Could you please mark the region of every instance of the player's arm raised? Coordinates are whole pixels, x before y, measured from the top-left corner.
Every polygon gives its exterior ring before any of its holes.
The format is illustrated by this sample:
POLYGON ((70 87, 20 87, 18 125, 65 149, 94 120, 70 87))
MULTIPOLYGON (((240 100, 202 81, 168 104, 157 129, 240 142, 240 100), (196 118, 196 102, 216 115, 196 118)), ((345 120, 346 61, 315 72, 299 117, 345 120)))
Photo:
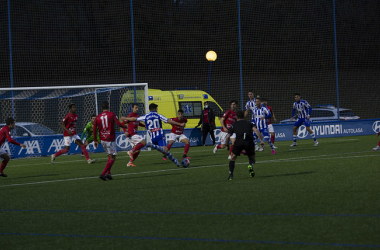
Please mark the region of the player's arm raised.
MULTIPOLYGON (((127 126, 125 124, 121 123, 115 114, 114 113, 113 118, 114 122, 120 127, 125 128, 126 130, 127 126)), ((127 120, 131 118, 134 118, 134 121, 137 119, 134 117, 127 118, 126 117, 122 117, 122 118, 126 118, 127 119, 123 119, 123 120, 127 120)))
POLYGON ((124 121, 132 122, 136 121, 136 117, 121 117, 120 119, 124 121))
POLYGON ((175 125, 184 127, 185 125, 185 123, 179 123, 174 121, 170 119, 166 122, 172 125, 175 125))

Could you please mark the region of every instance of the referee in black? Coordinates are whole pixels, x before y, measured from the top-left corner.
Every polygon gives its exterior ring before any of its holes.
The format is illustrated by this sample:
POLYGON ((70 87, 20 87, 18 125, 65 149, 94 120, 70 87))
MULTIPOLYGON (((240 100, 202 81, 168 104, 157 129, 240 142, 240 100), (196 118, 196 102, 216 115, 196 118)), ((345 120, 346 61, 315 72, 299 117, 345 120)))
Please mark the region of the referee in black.
POLYGON ((255 146, 253 140, 254 140, 253 133, 253 128, 254 124, 244 119, 244 112, 240 110, 236 112, 237 116, 237 120, 228 131, 227 140, 228 141, 230 136, 232 136, 235 132, 236 136, 236 140, 232 151, 231 158, 229 164, 229 175, 228 180, 233 180, 233 173, 235 166, 235 162, 237 158, 244 149, 248 157, 249 161, 248 169, 251 177, 255 177, 255 173, 253 169, 253 165, 255 164, 255 146))

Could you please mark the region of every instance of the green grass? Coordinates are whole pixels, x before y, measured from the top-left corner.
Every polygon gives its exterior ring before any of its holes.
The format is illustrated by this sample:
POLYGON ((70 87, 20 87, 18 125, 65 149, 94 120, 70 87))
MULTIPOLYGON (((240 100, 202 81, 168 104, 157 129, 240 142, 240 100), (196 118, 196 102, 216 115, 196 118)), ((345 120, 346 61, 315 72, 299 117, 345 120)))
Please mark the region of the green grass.
MULTIPOLYGON (((188 169, 178 168, 169 160, 165 162, 157 151, 143 152, 135 162, 136 168, 126 167, 127 159, 125 152, 120 152, 112 169, 114 180, 105 182, 97 178, 106 164, 106 154, 89 155, 93 158, 98 158, 98 162, 91 165, 77 155, 61 156, 56 159, 56 164, 52 165, 49 157, 12 160, 5 170, 9 177, 0 179, 0 231, 1 249, 127 249, 328 249, 352 247, 380 247, 380 205, 379 194, 380 180, 379 153, 371 150, 379 141, 373 136, 320 139, 319 147, 313 147, 313 140, 299 140, 296 148, 289 148, 290 142, 277 142, 277 155, 271 155, 269 148, 256 154, 255 177, 249 178, 247 157, 238 157, 233 180, 228 182, 228 152, 219 150, 214 156, 211 147, 190 147, 191 165, 188 169)), ((183 148, 174 148, 170 151, 177 157, 182 157, 183 148)))

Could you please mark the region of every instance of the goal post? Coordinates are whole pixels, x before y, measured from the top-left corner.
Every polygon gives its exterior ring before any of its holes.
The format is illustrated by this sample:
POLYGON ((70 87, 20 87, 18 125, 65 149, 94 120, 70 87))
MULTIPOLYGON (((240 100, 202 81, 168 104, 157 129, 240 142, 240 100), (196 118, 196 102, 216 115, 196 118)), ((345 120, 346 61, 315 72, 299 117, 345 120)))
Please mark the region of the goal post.
MULTIPOLYGON (((0 102, 1 106, 0 111, 0 128, 5 125, 5 120, 9 117, 15 118, 16 122, 16 126, 11 135, 13 139, 26 145, 26 149, 21 148, 6 141, 1 147, 13 158, 50 155, 60 150, 64 145, 61 124, 64 117, 69 111, 68 105, 71 103, 75 104, 78 121, 76 127, 77 134, 81 135, 87 123, 90 122, 92 115, 97 115, 102 112, 101 105, 103 101, 108 101, 110 105, 110 111, 114 112, 118 117, 127 116, 132 110, 132 104, 136 102, 139 106, 139 115, 145 115, 148 111, 148 83, 133 83, 131 84, 118 84, 96 85, 39 87, 17 88, 0 88, 0 102)), ((118 151, 130 150, 132 147, 120 128, 116 125, 115 129, 117 133, 116 140, 118 151)), ((72 144, 70 148, 69 154, 80 153, 81 151, 76 144, 72 144)), ((89 152, 103 152, 100 146, 97 150, 90 144, 87 148, 89 152)), ((145 129, 141 128, 140 134, 145 137, 148 142, 151 139, 145 129)))

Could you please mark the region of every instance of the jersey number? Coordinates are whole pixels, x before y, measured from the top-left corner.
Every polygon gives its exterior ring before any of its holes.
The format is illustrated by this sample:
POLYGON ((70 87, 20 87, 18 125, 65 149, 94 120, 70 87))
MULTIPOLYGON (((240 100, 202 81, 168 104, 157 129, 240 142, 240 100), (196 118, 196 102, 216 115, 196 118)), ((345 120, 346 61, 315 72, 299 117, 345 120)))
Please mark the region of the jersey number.
POLYGON ((102 122, 102 127, 104 128, 108 128, 108 120, 107 116, 102 116, 100 117, 102 122))
POLYGON ((147 121, 148 125, 148 130, 151 130, 155 128, 159 128, 159 120, 155 119, 156 120, 149 120, 147 121))

